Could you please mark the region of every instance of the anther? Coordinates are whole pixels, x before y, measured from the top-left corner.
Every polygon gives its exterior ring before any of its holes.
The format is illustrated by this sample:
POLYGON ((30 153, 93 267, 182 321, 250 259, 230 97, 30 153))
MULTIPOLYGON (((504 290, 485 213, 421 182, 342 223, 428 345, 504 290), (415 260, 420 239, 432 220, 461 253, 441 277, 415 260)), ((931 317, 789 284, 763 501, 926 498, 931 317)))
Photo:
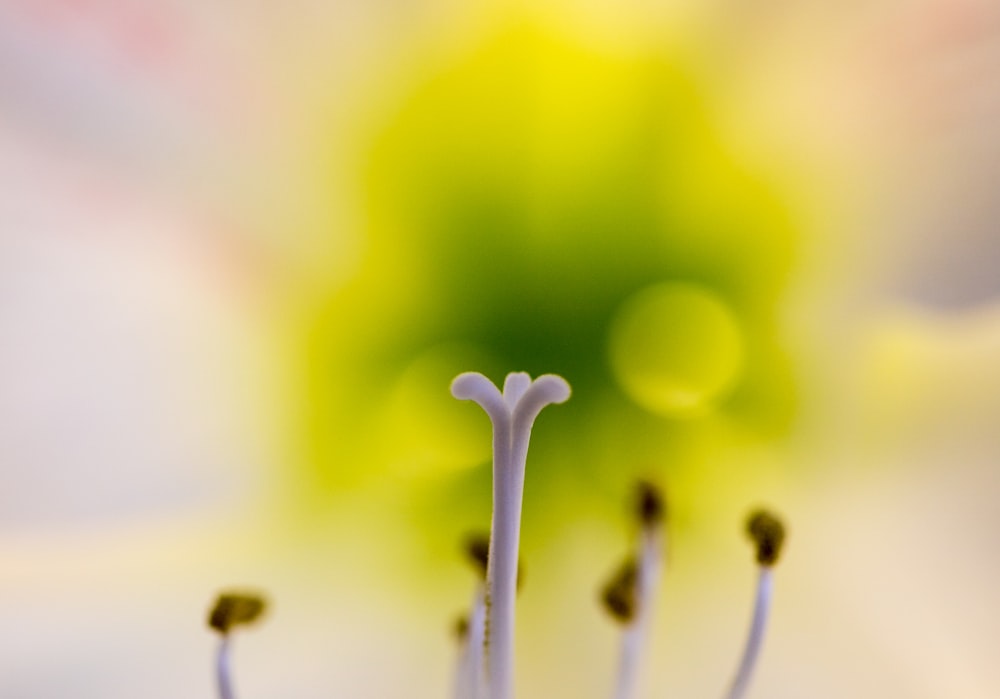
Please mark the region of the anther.
POLYGON ((251 624, 259 620, 267 606, 263 596, 252 592, 233 591, 220 594, 209 613, 207 621, 209 627, 220 633, 220 641, 216 657, 216 679, 220 699, 234 699, 230 662, 230 632, 237 627, 251 624))
POLYGON ((746 528, 747 534, 756 545, 756 559, 759 564, 766 566, 773 566, 779 557, 785 537, 785 528, 781 520, 767 510, 760 509, 754 512, 748 517, 746 528))
POLYGON ((605 584, 602 588, 600 598, 605 608, 612 617, 622 624, 627 624, 633 621, 636 615, 638 605, 637 598, 637 565, 634 556, 628 556, 605 584))

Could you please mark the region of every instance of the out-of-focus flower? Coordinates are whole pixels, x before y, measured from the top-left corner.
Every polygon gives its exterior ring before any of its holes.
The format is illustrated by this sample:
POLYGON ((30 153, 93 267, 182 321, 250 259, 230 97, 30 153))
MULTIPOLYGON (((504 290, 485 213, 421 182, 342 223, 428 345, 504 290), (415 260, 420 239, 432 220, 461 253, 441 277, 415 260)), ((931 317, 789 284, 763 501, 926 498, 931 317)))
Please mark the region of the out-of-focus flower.
POLYGON ((455 407, 443 387, 467 366, 558 370, 572 380, 577 396, 538 437, 526 506, 533 585, 523 598, 523 688, 535 696, 588 696, 598 677, 611 678, 613 633, 591 610, 594 581, 620 541, 611 512, 635 474, 664 476, 676 498, 675 570, 653 623, 649 690, 684 696, 715 690, 737 653, 747 599, 733 599, 725 570, 744 553, 730 537, 733 509, 756 497, 784 502, 800 543, 788 558, 758 692, 771 697, 995 697, 1000 681, 993 661, 997 522, 996 361, 995 180, 1000 16, 989 2, 928 0, 829 6, 678 3, 660 11, 637 3, 423 3, 242 6, 215 4, 43 1, 0 7, 0 373, 1 591, 0 689, 5 696, 170 697, 210 691, 209 639, 196 624, 206 592, 228 582, 257 582, 280 600, 273 624, 242 647, 247 686, 275 696, 442 696, 448 680, 449 645, 426 640, 465 594, 463 576, 447 566, 455 533, 483 524, 488 508, 486 423, 455 407))
MULTIPOLYGON (((446 507, 460 509, 485 457, 472 446, 484 442, 439 396, 438 385, 470 362, 537 369, 557 364, 585 396, 560 419, 581 436, 570 455, 548 463, 546 442, 538 444, 545 479, 555 484, 570 467, 577 482, 616 488, 621 478, 658 464, 675 476, 693 474, 733 441, 771 439, 788 433, 795 410, 794 374, 779 329, 779 305, 791 268, 797 235, 779 195, 753 167, 726 149, 697 85, 680 59, 651 41, 621 53, 530 19, 513 19, 415 74, 389 109, 370 115, 372 144, 365 161, 365 221, 368 243, 357 274, 328 301, 312 330, 313 454, 320 478, 307 481, 313 488, 375 478, 423 479, 448 473, 457 486, 446 507)), ((563 482, 561 501, 572 498, 563 482)), ((534 498, 550 497, 545 485, 534 498)))

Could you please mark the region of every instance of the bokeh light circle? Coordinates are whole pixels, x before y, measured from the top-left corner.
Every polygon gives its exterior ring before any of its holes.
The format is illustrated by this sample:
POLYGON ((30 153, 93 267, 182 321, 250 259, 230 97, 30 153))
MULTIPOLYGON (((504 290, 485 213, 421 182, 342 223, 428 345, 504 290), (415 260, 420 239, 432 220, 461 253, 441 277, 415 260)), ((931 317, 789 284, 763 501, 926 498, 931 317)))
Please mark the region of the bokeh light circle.
POLYGON ((462 371, 494 365, 486 353, 474 347, 446 343, 428 349, 414 358, 398 377, 386 401, 380 433, 385 436, 378 448, 391 471, 398 475, 432 477, 482 464, 490 459, 492 427, 488 418, 479 410, 470 410, 467 402, 455 400, 448 389, 453 378, 462 371))
POLYGON ((712 290, 694 284, 669 282, 653 285, 638 292, 623 303, 611 325, 609 341, 609 358, 615 378, 628 396, 648 410, 669 417, 681 417, 702 414, 716 405, 738 381, 744 364, 744 344, 740 326, 730 307, 712 290))

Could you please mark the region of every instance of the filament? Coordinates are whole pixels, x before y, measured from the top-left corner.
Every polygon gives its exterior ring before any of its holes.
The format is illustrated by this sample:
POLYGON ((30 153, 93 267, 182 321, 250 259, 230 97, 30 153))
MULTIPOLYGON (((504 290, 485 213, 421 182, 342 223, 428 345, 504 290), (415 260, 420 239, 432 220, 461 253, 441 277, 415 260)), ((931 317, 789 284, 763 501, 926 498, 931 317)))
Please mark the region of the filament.
POLYGON ((454 699, 483 699, 484 695, 482 666, 483 668, 484 640, 486 611, 483 585, 478 585, 473 597, 471 611, 468 617, 463 619, 463 632, 461 638, 461 649, 456 668, 453 693, 454 699))
POLYGON ((770 610, 773 588, 773 569, 766 565, 760 567, 753 615, 747 640, 738 669, 725 699, 743 699, 747 689, 761 650, 766 625, 770 610))
POLYGON ((641 662, 648 639, 652 619, 655 596, 663 566, 663 536, 658 518, 653 522, 643 527, 640 542, 640 551, 635 567, 634 580, 630 581, 634 586, 634 607, 631 614, 623 615, 625 625, 621 636, 618 671, 612 695, 614 699, 630 699, 635 695, 641 662))
POLYGON ((217 683, 220 699, 234 699, 234 693, 232 688, 231 669, 230 637, 227 633, 221 636, 216 658, 216 667, 217 683))

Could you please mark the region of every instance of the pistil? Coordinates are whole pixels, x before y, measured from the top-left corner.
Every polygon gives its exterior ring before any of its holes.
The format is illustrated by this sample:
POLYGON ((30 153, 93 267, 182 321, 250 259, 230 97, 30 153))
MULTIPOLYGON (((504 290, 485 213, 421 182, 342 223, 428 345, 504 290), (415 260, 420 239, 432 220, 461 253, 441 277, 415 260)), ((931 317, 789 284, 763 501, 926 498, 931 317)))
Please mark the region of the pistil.
POLYGON ((511 699, 513 695, 514 608, 517 578, 519 540, 525 468, 531 429, 539 413, 546 405, 563 402, 569 398, 570 388, 565 380, 555 375, 542 375, 532 382, 526 373, 511 373, 505 380, 503 393, 481 373, 462 373, 453 381, 451 389, 455 398, 477 402, 487 413, 493 424, 493 509, 486 591, 486 672, 490 699, 511 699))

